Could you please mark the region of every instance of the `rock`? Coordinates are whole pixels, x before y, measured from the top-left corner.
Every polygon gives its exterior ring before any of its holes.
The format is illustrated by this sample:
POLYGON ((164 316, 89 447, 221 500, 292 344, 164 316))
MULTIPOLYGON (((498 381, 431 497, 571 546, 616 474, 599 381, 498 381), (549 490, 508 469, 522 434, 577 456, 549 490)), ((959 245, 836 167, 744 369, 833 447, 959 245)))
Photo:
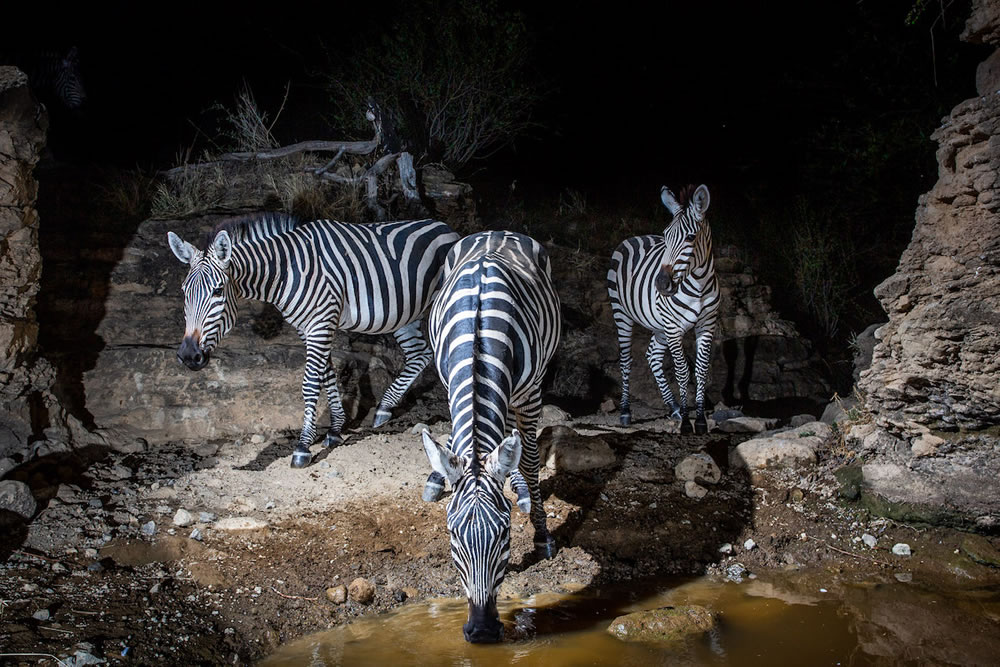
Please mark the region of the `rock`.
POLYGON ((788 428, 773 434, 773 437, 786 439, 807 438, 817 437, 822 444, 828 444, 834 437, 833 429, 830 425, 820 421, 813 420, 797 426, 788 428))
POLYGON ((154 521, 151 520, 146 523, 142 525, 140 530, 141 534, 148 537, 153 537, 156 533, 156 525, 154 521))
POLYGON ((751 537, 744 542, 743 546, 746 551, 752 551, 756 546, 755 542, 751 537))
POLYGON ((732 544, 728 543, 724 543, 718 550, 718 552, 727 555, 733 553, 733 548, 732 544))
POLYGON ((608 414, 613 413, 617 408, 616 404, 614 400, 609 398, 601 402, 599 409, 601 413, 608 414))
POLYGON ((103 501, 99 498, 89 498, 87 502, 88 508, 93 509, 103 509, 103 501))
POLYGON ((789 494, 789 500, 794 503, 798 503, 803 501, 804 497, 804 492, 798 488, 793 488, 789 494))
POLYGON ((131 440, 126 440, 120 441, 116 439, 112 439, 110 443, 113 450, 119 453, 126 454, 133 454, 146 452, 148 448, 148 443, 144 438, 138 437, 131 440))
POLYGON ((413 587, 403 587, 401 590, 407 595, 407 599, 411 599, 416 598, 420 596, 419 590, 413 587))
POLYGON ((829 424, 839 424, 848 420, 848 412, 854 409, 858 406, 858 402, 856 398, 849 396, 830 401, 827 405, 823 412, 819 421, 829 424))
POLYGON ((258 530, 268 527, 268 523, 262 520, 251 517, 242 516, 244 517, 229 517, 220 519, 215 522, 213 527, 218 530, 229 531, 258 530))
POLYGON ((875 548, 877 544, 877 538, 869 533, 864 533, 861 538, 863 543, 871 549, 875 548))
POLYGON ((199 522, 207 524, 214 522, 217 518, 215 514, 210 512, 203 511, 199 513, 199 522))
POLYGON ((810 414, 800 414, 792 417, 789 421, 789 427, 794 428, 816 421, 815 415, 810 414))
POLYGON ((918 458, 933 455, 937 452, 938 447, 946 441, 944 439, 929 433, 925 433, 914 439, 911 445, 911 451, 914 457, 918 458))
POLYGON ((37 611, 32 614, 32 618, 36 620, 44 622, 50 620, 50 613, 48 609, 42 609, 37 611))
POLYGON ((896 555, 901 556, 907 557, 911 555, 911 549, 909 545, 904 543, 896 543, 892 548, 892 553, 896 555))
POLYGON ((371 582, 364 578, 358 577, 351 582, 348 587, 348 593, 351 600, 363 604, 368 604, 373 600, 375 592, 375 587, 371 582))
POLYGON ((730 565, 725 569, 725 577, 726 579, 735 583, 741 583, 744 577, 748 576, 749 572, 743 564, 737 562, 730 565))
POLYGON ((539 428, 568 421, 571 418, 569 413, 554 405, 545 404, 542 407, 539 419, 539 428))
POLYGON ((720 409, 716 409, 709 417, 718 424, 734 418, 741 418, 745 416, 740 409, 724 408, 720 409))
POLYGON ((250 443, 258 445, 264 443, 266 439, 263 435, 259 434, 253 434, 250 439, 250 443))
POLYGON ((705 488, 693 481, 686 481, 684 487, 686 496, 695 499, 700 499, 706 496, 709 491, 705 488))
POLYGON ((856 383, 859 380, 861 373, 866 370, 871 366, 874 348, 878 341, 875 333, 887 322, 881 322, 869 325, 866 329, 856 336, 852 342, 853 362, 853 378, 856 383))
POLYGON ((659 642, 671 642, 680 640, 709 631, 715 626, 714 616, 707 608, 695 605, 682 605, 637 612, 615 618, 609 625, 607 632, 618 639, 624 641, 659 642))
POLYGON ((690 455, 675 466, 675 475, 679 480, 705 482, 712 484, 718 483, 721 478, 721 471, 709 454, 703 452, 690 455))
POLYGON ((974 562, 996 568, 1000 568, 1000 551, 988 540, 984 537, 979 535, 969 535, 964 538, 960 547, 961 551, 967 555, 974 562))
POLYGON ((173 525, 180 527, 185 527, 194 523, 194 519, 190 512, 183 508, 179 508, 173 516, 173 525))
POLYGON ((335 604, 342 604, 346 602, 348 594, 347 588, 343 585, 338 585, 338 586, 327 588, 326 593, 328 600, 335 604))
POLYGON ((220 446, 218 443, 212 443, 210 442, 201 444, 193 448, 194 454, 203 459, 209 458, 214 456, 218 453, 220 446))
POLYGON ((773 427, 777 420, 751 417, 744 416, 728 419, 718 424, 718 430, 728 433, 759 433, 773 427))
POLYGON ((203 536, 200 530, 196 526, 189 535, 189 539, 197 541, 203 541, 203 536))
POLYGON ((25 519, 29 519, 34 516, 37 508, 36 502, 28 485, 23 482, 14 480, 0 481, 0 509, 12 512, 19 515, 25 519))
POLYGON ((10 471, 14 469, 18 465, 12 458, 6 457, 2 457, 0 460, 0 479, 4 476, 10 471))
POLYGON ((423 430, 430 430, 428 425, 422 422, 418 422, 411 428, 410 433, 416 435, 420 435, 423 430))
POLYGON ((407 596, 406 592, 401 589, 397 589, 393 591, 393 597, 397 603, 401 603, 405 602, 408 596, 407 596))
POLYGON ((815 436, 793 439, 769 437, 756 438, 742 443, 730 452, 730 466, 737 468, 761 469, 766 468, 813 465, 816 461, 815 448, 823 443, 815 436))
POLYGON ((605 467, 616 463, 616 457, 610 447, 599 437, 579 435, 574 429, 566 426, 555 425, 546 427, 541 432, 538 439, 539 452, 548 468, 557 472, 578 472, 605 467))

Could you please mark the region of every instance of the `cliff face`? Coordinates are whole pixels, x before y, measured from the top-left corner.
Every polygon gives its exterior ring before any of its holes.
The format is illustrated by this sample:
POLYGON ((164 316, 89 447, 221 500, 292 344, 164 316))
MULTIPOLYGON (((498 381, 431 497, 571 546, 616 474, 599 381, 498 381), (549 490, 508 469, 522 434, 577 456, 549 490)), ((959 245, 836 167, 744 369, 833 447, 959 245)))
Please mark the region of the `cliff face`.
MULTIPOLYGON (((896 273, 874 290, 890 319, 879 331, 871 367, 862 374, 858 385, 866 395, 866 407, 874 416, 873 426, 858 430, 855 440, 868 459, 863 471, 869 491, 892 502, 933 506, 988 526, 1000 521, 1000 496, 994 488, 1000 471, 1000 443, 995 428, 1000 422, 1000 143, 1000 80, 989 64, 998 62, 999 49, 979 68, 977 84, 981 96, 960 103, 931 136, 938 144, 939 179, 931 191, 919 199, 912 241, 902 255, 896 273)), ((1000 2, 976 2, 962 38, 1000 45, 1000 2)))

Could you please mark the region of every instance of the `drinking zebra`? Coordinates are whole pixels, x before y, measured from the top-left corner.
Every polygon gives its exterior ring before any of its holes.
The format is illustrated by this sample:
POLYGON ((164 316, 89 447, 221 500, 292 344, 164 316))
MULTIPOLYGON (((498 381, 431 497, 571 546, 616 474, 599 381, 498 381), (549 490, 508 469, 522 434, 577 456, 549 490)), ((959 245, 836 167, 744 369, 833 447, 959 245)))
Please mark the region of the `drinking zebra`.
POLYGON ((169 231, 168 242, 177 259, 191 266, 184 284, 186 332, 177 354, 180 361, 194 371, 207 365, 211 352, 235 323, 238 297, 272 303, 298 332, 306 346, 306 366, 301 390, 305 406, 302 431, 291 461, 292 467, 305 467, 311 460, 310 448, 315 438, 316 405, 321 387, 326 391, 332 423, 323 446, 340 444, 345 416, 330 358, 334 331, 341 330, 369 334, 392 333, 404 352, 406 365, 381 398, 374 420, 375 428, 385 423, 409 386, 433 356, 420 330, 420 318, 429 305, 437 286, 446 253, 459 237, 445 223, 429 220, 357 224, 323 220, 302 223, 281 213, 231 221, 218 226, 204 252, 169 231))
POLYGON ((609 295, 618 336, 622 391, 620 414, 622 425, 630 424, 629 378, 632 360, 631 343, 633 326, 638 323, 653 332, 646 356, 664 402, 674 419, 680 420, 681 433, 689 432, 687 393, 689 366, 683 351, 682 338, 693 327, 695 337, 696 433, 707 433, 704 397, 720 295, 713 262, 710 227, 705 216, 710 200, 708 188, 703 184, 698 189, 688 185, 677 198, 665 185, 661 191, 661 200, 674 217, 661 235, 646 235, 626 239, 613 253, 611 267, 607 275, 609 295), (663 369, 664 353, 668 348, 673 359, 679 400, 675 401, 663 369))
POLYGON ((545 249, 532 238, 509 232, 485 232, 464 238, 451 250, 446 261, 442 287, 431 308, 428 331, 440 378, 448 390, 452 429, 448 445, 436 443, 425 429, 421 437, 432 468, 455 488, 446 510, 452 556, 469 601, 469 618, 463 629, 467 642, 493 642, 502 640, 503 630, 496 607, 497 590, 503 580, 510 553, 510 503, 502 489, 507 476, 519 470, 528 489, 536 552, 546 558, 554 554, 554 543, 549 535, 538 485, 539 458, 536 441, 536 428, 541 406, 541 383, 547 366, 555 352, 560 334, 559 300, 551 280, 550 263, 545 249))

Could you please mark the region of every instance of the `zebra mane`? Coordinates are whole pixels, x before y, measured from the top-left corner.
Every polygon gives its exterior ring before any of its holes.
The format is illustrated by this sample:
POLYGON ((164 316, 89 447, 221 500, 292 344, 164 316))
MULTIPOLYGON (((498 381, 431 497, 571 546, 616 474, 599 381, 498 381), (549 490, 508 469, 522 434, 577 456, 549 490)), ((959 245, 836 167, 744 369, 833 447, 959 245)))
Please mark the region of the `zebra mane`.
POLYGON ((697 189, 698 186, 693 184, 689 184, 682 187, 679 192, 677 198, 678 203, 685 209, 690 203, 694 193, 697 189))
POLYGON ((284 213, 271 212, 258 215, 224 219, 215 225, 203 244, 203 248, 207 249, 220 231, 226 230, 234 245, 269 238, 292 230, 302 224, 298 218, 284 213))

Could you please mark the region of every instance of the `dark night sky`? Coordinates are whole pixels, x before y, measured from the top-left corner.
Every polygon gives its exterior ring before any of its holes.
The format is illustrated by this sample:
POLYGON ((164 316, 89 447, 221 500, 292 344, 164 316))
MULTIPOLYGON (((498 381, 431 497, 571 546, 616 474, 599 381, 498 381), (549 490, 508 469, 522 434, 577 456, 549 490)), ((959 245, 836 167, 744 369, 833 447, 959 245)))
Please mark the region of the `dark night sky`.
MULTIPOLYGON (((915 28, 903 25, 913 1, 797 3, 650 3, 656 6, 637 10, 624 3, 520 2, 537 43, 534 70, 547 81, 553 92, 535 114, 539 129, 486 167, 486 173, 499 179, 519 176, 555 184, 617 182, 633 179, 734 181, 761 170, 795 175, 804 137, 824 118, 886 112, 905 102, 892 99, 892 89, 876 95, 858 93, 857 79, 889 68, 928 92, 931 101, 959 90, 965 94, 941 101, 947 107, 974 93, 973 71, 980 52, 939 34, 937 59, 966 58, 962 81, 941 90, 933 90, 928 19, 915 28)), ((257 9, 245 3, 118 3, 96 15, 79 3, 61 11, 46 7, 40 11, 52 20, 44 45, 79 44, 92 105, 87 118, 91 159, 161 167, 195 136, 194 123, 211 132, 203 112, 214 102, 231 103, 243 79, 249 81, 264 109, 276 110, 287 80, 293 85, 277 134, 282 142, 327 137, 319 116, 326 97, 307 76, 307 67, 318 64, 318 44, 342 45, 364 24, 387 25, 391 1, 370 4, 281 2, 257 9)), ((963 8, 954 10, 952 26, 961 26, 963 8)), ((35 31, 41 20, 37 15, 29 23, 35 31)))

